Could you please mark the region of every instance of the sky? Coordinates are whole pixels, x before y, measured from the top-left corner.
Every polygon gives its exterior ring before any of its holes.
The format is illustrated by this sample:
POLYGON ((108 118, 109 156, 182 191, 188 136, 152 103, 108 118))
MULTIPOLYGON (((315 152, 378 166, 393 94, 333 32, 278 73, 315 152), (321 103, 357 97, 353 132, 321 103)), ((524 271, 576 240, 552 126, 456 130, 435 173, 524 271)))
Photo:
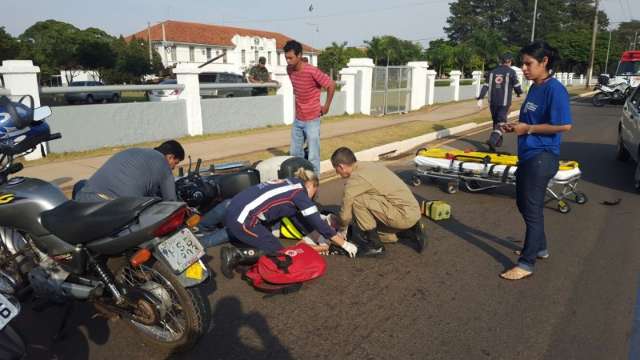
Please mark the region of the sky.
MULTIPOLYGON (((2 0, 3 4, 0 14, 0 25, 15 37, 37 21, 53 19, 70 23, 80 28, 97 27, 113 35, 129 35, 146 28, 148 22, 152 23, 170 19, 242 27, 280 32, 317 48, 321 48, 336 42, 346 41, 351 46, 359 46, 374 36, 393 35, 408 40, 418 41, 425 47, 430 40, 445 37, 443 28, 449 15, 449 0, 301 0, 248 1, 244 0, 111 0, 104 1, 68 0, 59 1, 50 0, 2 0)), ((640 0, 601 0, 601 6, 607 13, 612 22, 627 21, 631 19, 640 20, 640 0)))

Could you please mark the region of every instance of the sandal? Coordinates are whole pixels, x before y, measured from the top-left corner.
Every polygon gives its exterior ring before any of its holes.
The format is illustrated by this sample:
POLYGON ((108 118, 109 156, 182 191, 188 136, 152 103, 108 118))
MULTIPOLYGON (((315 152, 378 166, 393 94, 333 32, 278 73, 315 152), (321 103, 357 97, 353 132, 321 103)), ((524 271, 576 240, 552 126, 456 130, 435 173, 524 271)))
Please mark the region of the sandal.
POLYGON ((520 280, 528 277, 534 274, 532 272, 524 269, 518 266, 516 266, 500 274, 500 277, 507 280, 520 280))

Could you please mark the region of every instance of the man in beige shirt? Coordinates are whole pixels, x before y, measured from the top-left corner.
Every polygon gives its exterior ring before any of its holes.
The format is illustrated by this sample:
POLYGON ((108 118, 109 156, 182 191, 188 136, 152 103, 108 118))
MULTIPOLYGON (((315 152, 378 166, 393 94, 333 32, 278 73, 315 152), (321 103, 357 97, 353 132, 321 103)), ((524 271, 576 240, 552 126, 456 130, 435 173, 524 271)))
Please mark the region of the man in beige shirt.
POLYGON ((418 202, 406 184, 393 172, 381 164, 370 162, 358 162, 354 154, 349 148, 341 147, 334 152, 331 158, 332 164, 337 174, 346 179, 345 191, 339 216, 343 231, 353 221, 355 226, 354 235, 361 236, 367 245, 366 249, 360 249, 358 255, 378 255, 384 253, 383 241, 389 243, 398 241, 398 236, 415 241, 418 252, 422 252, 425 246, 426 236, 426 222, 422 217, 418 202))

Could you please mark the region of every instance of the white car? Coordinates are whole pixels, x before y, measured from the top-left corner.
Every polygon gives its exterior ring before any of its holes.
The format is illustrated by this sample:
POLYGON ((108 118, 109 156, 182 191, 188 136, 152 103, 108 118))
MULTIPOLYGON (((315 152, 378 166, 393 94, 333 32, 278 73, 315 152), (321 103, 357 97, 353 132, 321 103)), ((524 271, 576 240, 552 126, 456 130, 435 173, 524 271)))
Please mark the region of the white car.
MULTIPOLYGON (((171 90, 153 90, 147 93, 149 101, 153 102, 168 101, 173 101, 178 100, 181 90, 177 89, 171 90)), ((166 79, 159 83, 159 85, 172 85, 177 84, 177 79, 166 79)))
POLYGON ((636 190, 640 193, 640 86, 638 86, 627 99, 624 105, 618 133, 617 156, 617 160, 625 161, 631 158, 636 162, 636 167, 634 179, 634 185, 636 190))

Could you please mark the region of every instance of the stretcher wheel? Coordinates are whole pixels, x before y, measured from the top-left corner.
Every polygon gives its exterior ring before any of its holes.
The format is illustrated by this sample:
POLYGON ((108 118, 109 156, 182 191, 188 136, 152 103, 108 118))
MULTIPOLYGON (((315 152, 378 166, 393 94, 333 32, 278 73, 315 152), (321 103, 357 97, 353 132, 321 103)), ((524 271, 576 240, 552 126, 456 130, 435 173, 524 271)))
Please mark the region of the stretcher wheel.
POLYGON ((415 175, 414 175, 411 180, 411 184, 416 187, 421 185, 422 184, 422 180, 419 176, 415 175))
POLYGON ((447 183, 445 190, 448 194, 454 194, 458 191, 458 187, 457 184, 453 183, 447 183))
POLYGON ((563 214, 566 214, 570 212, 571 210, 571 208, 568 203, 562 200, 558 201, 558 211, 563 214))
POLYGON ((581 205, 587 203, 588 201, 588 199, 585 193, 580 192, 576 192, 575 195, 575 201, 576 203, 581 205))

